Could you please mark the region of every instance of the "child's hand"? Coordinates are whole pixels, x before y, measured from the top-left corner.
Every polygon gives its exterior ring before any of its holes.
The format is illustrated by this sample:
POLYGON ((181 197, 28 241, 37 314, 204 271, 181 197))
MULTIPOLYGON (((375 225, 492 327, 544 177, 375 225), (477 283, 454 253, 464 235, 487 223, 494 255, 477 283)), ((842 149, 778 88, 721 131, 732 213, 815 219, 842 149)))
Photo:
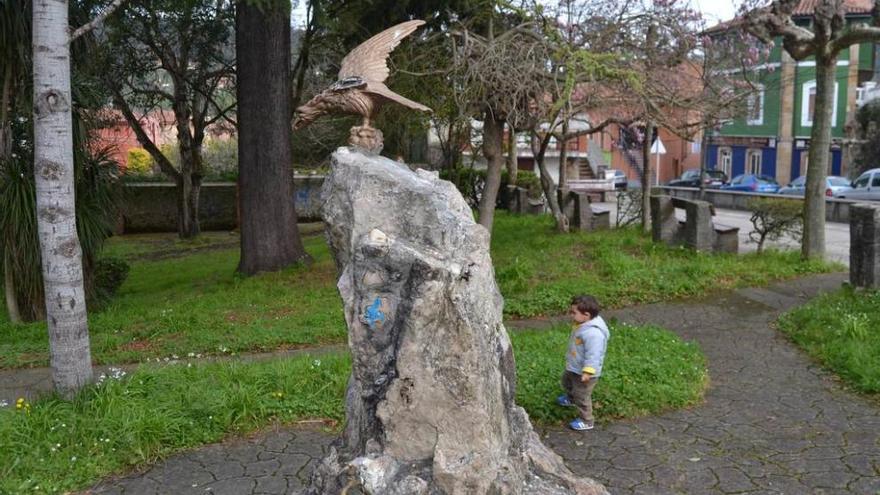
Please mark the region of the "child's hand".
POLYGON ((585 372, 581 374, 581 380, 584 384, 585 383, 589 382, 593 375, 585 372))

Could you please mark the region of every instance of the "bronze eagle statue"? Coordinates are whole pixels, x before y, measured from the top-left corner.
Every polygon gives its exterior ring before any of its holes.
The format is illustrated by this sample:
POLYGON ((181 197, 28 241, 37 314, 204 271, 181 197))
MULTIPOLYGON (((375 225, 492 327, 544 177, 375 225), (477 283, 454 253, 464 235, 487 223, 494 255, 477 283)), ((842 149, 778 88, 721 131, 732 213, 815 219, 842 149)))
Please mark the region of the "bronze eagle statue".
POLYGON ((422 20, 411 20, 397 25, 380 32, 356 47, 343 58, 337 81, 303 105, 296 109, 296 118, 293 125, 295 131, 310 124, 323 115, 338 113, 363 115, 363 126, 351 129, 353 139, 358 130, 369 130, 378 133, 381 143, 381 132, 370 128, 370 121, 385 103, 394 102, 415 110, 431 112, 430 108, 408 99, 390 90, 384 83, 390 73, 387 63, 388 56, 400 43, 405 38, 426 22, 422 20))

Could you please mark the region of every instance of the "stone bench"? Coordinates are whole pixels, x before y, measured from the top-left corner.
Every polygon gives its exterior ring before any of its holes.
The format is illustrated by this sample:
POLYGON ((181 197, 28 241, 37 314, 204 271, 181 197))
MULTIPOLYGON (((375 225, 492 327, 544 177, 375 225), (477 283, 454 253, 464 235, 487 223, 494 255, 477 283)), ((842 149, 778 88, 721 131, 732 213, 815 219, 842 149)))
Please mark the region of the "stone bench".
POLYGON ((563 189, 557 189, 557 197, 560 208, 569 220, 569 227, 573 230, 591 231, 601 229, 606 229, 610 228, 610 209, 592 204, 592 199, 589 193, 578 191, 570 191, 563 189))
POLYGON ((683 245, 695 250, 705 252, 720 252, 737 253, 739 241, 738 233, 740 228, 719 224, 715 224, 712 218, 715 214, 714 207, 709 203, 701 201, 694 201, 660 195, 651 196, 652 236, 655 242, 661 242, 671 245, 683 245), (676 208, 685 210, 685 221, 678 221, 675 212, 676 208))
POLYGON ((850 281, 853 286, 874 289, 880 287, 880 206, 861 203, 852 205, 850 209, 850 281))
POLYGON ((529 197, 527 189, 515 186, 509 185, 506 195, 506 207, 509 212, 517 214, 540 214, 544 212, 544 202, 542 198, 535 199, 529 197))

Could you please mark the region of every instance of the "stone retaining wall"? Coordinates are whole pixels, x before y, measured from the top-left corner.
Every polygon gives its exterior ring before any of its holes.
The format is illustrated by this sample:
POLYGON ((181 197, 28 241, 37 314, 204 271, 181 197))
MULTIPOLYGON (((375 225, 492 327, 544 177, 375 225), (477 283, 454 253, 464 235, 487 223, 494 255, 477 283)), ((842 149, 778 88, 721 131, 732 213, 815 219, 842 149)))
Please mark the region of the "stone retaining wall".
MULTIPOLYGON (((126 183, 121 217, 116 233, 177 232, 177 192, 174 183, 126 183)), ((232 230, 237 227, 237 212, 236 183, 206 183, 201 186, 199 215, 201 229, 205 231, 232 230)), ((320 193, 324 180, 324 176, 304 176, 294 178, 295 190, 294 199, 299 221, 320 221, 320 193)))

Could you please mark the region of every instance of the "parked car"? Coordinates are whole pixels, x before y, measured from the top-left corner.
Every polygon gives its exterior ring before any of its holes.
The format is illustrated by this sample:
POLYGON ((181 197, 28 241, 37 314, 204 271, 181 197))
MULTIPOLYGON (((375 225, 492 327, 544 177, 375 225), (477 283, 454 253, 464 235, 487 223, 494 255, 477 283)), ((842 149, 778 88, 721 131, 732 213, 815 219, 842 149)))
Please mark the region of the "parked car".
POLYGON ((628 180, 626 174, 622 170, 612 169, 607 169, 605 172, 605 178, 613 178, 614 184, 615 189, 621 190, 626 190, 627 188, 628 180))
MULTIPOLYGON (((700 187, 699 179, 700 173, 700 169, 688 169, 680 177, 669 182, 667 185, 675 187, 700 187)), ((725 184, 728 179, 727 175, 721 170, 706 170, 703 176, 703 180, 706 187, 719 187, 725 184)))
POLYGON ((774 178, 762 175, 743 174, 733 178, 729 184, 721 187, 722 190, 731 191, 757 192, 768 193, 777 193, 780 187, 774 178))
MULTIPOLYGON (((850 181, 843 177, 835 176, 827 176, 825 194, 828 197, 836 197, 841 194, 848 192, 852 189, 850 181)), ((800 176, 786 186, 779 190, 779 194, 788 195, 801 196, 805 196, 806 176, 800 176)))
POLYGON ((847 191, 843 191, 834 196, 842 199, 867 200, 880 201, 880 168, 874 168, 863 173, 851 184, 852 188, 847 191))

